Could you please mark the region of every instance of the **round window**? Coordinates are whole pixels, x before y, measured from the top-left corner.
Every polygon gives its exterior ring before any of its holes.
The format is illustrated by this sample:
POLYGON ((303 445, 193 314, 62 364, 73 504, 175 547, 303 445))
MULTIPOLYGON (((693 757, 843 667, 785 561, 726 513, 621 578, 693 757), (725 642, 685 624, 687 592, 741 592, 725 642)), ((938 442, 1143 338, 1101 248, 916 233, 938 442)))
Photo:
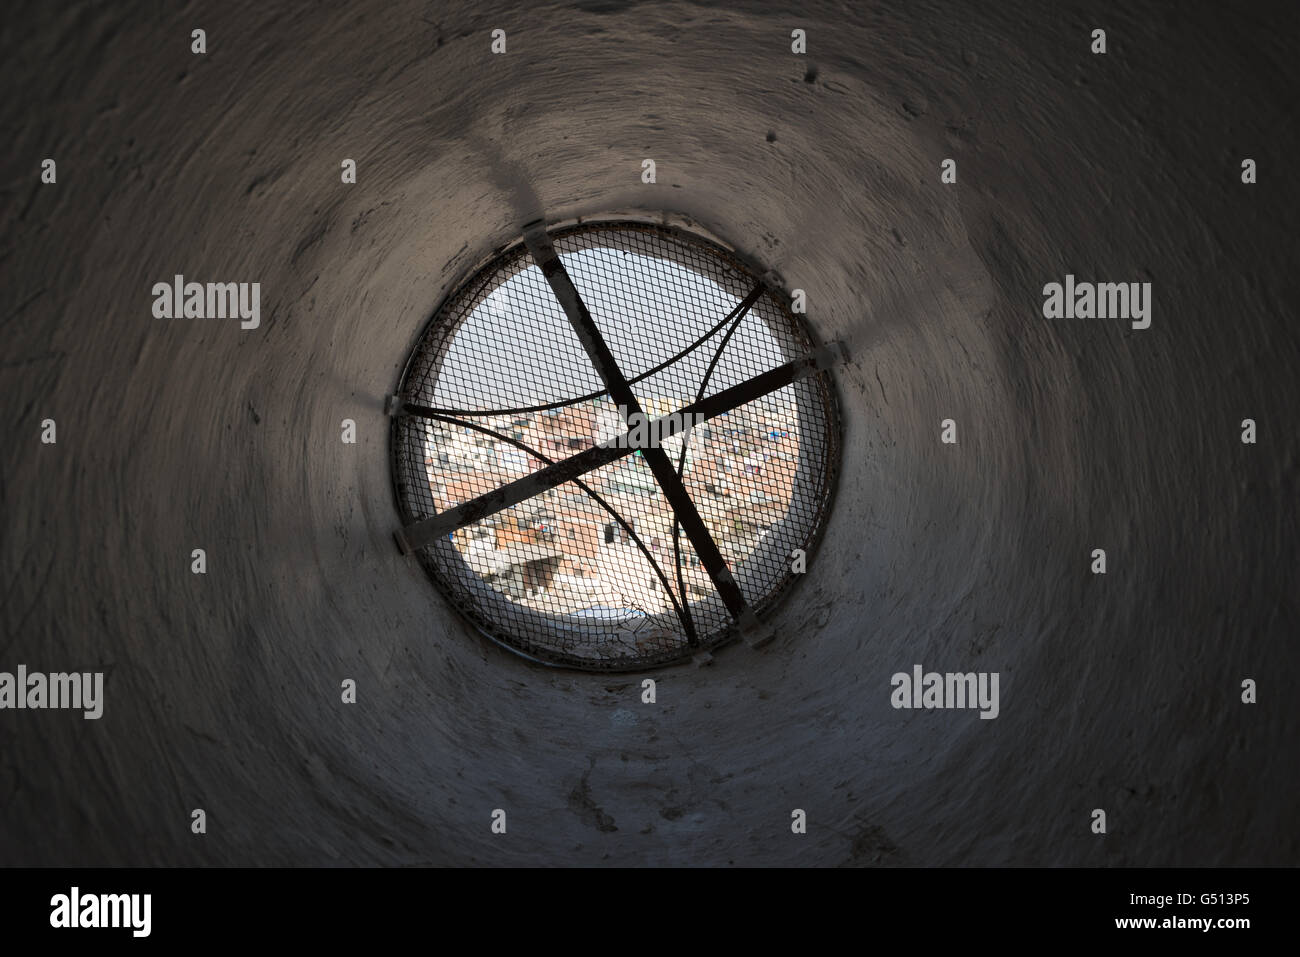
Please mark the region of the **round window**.
POLYGON ((815 343, 782 294, 769 288, 732 253, 696 235, 657 225, 619 222, 582 224, 541 234, 553 265, 539 264, 536 244, 521 242, 496 256, 441 304, 415 348, 400 385, 393 435, 396 492, 408 546, 449 601, 489 637, 537 661, 582 669, 634 670, 690 658, 725 642, 775 603, 804 569, 823 527, 838 465, 839 416, 829 370, 809 361, 815 343))

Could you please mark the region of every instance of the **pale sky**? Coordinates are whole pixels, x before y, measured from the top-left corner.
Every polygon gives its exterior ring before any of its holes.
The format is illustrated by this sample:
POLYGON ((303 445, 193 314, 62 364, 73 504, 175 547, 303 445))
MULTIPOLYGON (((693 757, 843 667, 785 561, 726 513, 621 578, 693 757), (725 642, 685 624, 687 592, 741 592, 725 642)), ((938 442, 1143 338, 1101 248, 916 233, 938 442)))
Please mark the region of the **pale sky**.
MULTIPOLYGON (((540 404, 604 389, 540 269, 531 264, 492 292, 471 314, 457 331, 436 386, 434 405, 455 408, 513 407, 540 404)), ((610 248, 596 248, 561 254, 565 267, 623 370, 630 379, 686 347, 735 308, 740 301, 710 279, 668 260, 610 248), (670 291, 672 302, 650 302, 646 287, 670 291), (674 305, 682 310, 681 320, 674 315, 674 305)), ((737 329, 714 372, 707 394, 712 394, 786 361, 764 322, 751 311, 737 329)), ((725 328, 685 359, 636 386, 639 396, 679 397, 690 402, 725 328)))

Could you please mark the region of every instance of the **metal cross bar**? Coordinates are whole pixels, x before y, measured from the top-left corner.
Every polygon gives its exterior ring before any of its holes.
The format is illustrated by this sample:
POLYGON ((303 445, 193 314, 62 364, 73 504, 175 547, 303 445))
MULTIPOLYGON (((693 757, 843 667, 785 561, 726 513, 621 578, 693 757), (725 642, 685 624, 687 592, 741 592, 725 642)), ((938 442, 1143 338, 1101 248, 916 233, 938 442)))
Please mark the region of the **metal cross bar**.
MULTIPOLYGON (((629 422, 644 421, 644 413, 630 385, 547 236, 544 222, 539 220, 525 227, 524 238, 530 253, 543 273, 611 396, 629 422)), ((727 610, 744 631, 749 632, 759 626, 726 562, 666 452, 656 444, 647 444, 641 451, 664 495, 695 550, 727 610)))
MULTIPOLYGON (((593 447, 438 514, 403 527, 394 534, 402 553, 409 553, 450 533, 604 466, 636 451, 636 445, 625 432, 620 438, 593 447)), ((687 422, 707 421, 763 396, 836 365, 848 355, 843 345, 837 342, 818 349, 809 356, 789 362, 655 420, 649 428, 651 434, 665 438, 683 430, 687 422)), ((395 396, 389 401, 392 413, 435 419, 442 418, 434 409, 405 401, 403 397, 395 396)))

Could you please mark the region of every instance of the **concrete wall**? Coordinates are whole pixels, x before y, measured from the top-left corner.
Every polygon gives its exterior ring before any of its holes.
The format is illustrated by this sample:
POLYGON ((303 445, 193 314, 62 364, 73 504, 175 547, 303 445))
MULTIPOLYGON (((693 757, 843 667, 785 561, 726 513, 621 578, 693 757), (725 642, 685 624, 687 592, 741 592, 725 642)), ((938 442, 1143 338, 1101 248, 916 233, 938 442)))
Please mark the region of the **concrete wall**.
POLYGON ((287 4, 24 5, 4 23, 3 425, 2 670, 107 670, 106 714, 97 722, 64 712, 0 712, 0 864, 1276 864, 1296 861, 1297 411, 1294 239, 1294 7, 1043 4, 758 5, 744 14, 700 4, 406 3, 384 1, 293 9, 287 4), (661 208, 688 218, 809 292, 809 319, 823 339, 846 337, 854 356, 839 378, 847 428, 842 482, 823 549, 762 652, 733 646, 710 668, 660 672, 657 706, 641 705, 638 679, 545 671, 492 646, 459 623, 413 561, 396 553, 384 399, 429 314, 460 277, 531 220, 661 208), (1001 717, 890 708, 889 677, 913 666, 1001 673, 1001 717), (1044 320, 1041 287, 1065 277, 1154 283, 1152 328, 1133 332, 1123 320, 1044 320), (262 326, 152 318, 150 285, 179 273, 197 281, 260 281, 262 326), (1108 29, 1110 52, 1088 53, 1092 27, 1108 29), (1108 549, 1109 574, 1088 573, 1092 548, 1108 549), (958 159, 958 185, 938 183, 942 158, 958 159), (508 810, 508 836, 489 834, 491 809, 508 810), (1243 677, 1259 680, 1259 704, 1239 702, 1243 677), (1260 162, 1258 185, 1239 182, 1244 156, 1260 162), (1258 445, 1238 441, 1243 417, 1259 421, 1258 445), (39 444, 42 418, 57 419, 58 445, 39 444), (945 417, 959 422, 958 446, 937 441, 945 417), (809 834, 790 834, 791 808, 808 811, 809 834), (790 54, 792 28, 808 30, 808 55, 790 54), (495 27, 508 30, 508 54, 487 53, 495 27), (44 157, 58 160, 57 185, 38 183, 44 157), (208 575, 190 574, 193 547, 207 549, 208 575), (358 445, 338 441, 342 418, 357 420, 358 445), (1087 828, 1095 807, 1110 815, 1105 838, 1087 828), (358 162, 357 185, 338 182, 343 157, 358 162), (642 158, 657 159, 658 184, 640 183, 642 158), (359 682, 356 706, 338 700, 345 677, 359 682), (207 30, 208 54, 190 54, 193 28, 207 30), (208 812, 206 836, 188 830, 195 807, 208 812))

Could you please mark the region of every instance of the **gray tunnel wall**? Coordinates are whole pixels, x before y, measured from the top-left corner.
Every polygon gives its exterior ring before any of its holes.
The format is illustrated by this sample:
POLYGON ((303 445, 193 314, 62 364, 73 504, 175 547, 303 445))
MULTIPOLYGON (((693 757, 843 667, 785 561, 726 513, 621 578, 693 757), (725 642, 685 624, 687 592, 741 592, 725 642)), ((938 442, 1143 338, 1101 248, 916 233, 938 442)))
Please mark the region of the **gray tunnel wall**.
POLYGON ((103 718, 56 712, 0 712, 0 864, 1278 864, 1297 860, 1295 730, 1297 411, 1294 240, 1294 11, 1081 4, 758 6, 744 13, 697 5, 368 3, 291 10, 274 4, 28 5, 6 18, 4 301, 3 669, 107 671, 103 718), (431 311, 465 274, 539 213, 554 221, 615 211, 683 216, 806 291, 817 335, 847 340, 853 357, 838 373, 847 436, 839 492, 822 550, 774 622, 779 638, 760 652, 733 644, 709 667, 658 671, 658 704, 640 704, 640 678, 541 669, 491 645, 459 622, 413 561, 396 553, 385 398, 431 311), (1122 319, 1043 319, 1043 285, 1069 273, 1083 280, 1152 282, 1152 327, 1136 332, 1122 319), (999 672, 1000 714, 892 709, 889 676, 919 663, 929 670, 999 672), (261 323, 153 319, 151 285, 180 273, 188 280, 261 282, 261 323), (1259 184, 1240 182, 1241 158, 1259 161, 1259 184), (57 159, 58 183, 39 184, 42 158, 57 159), (1090 574, 1091 549, 1107 549, 1108 574, 1090 574), (1093 27, 1108 30, 1107 54, 1088 52, 1093 27), (489 54, 491 29, 507 30, 507 54, 489 54), (808 55, 790 53, 791 29, 807 30, 808 55), (1090 833, 1092 808, 1107 810, 1109 834, 1090 833), (939 443, 943 418, 958 422, 958 445, 939 443), (357 420, 358 444, 340 443, 341 419, 357 420), (945 157, 958 160, 957 185, 939 183, 945 157), (1239 441, 1245 417, 1258 420, 1259 444, 1239 441), (494 808, 508 811, 507 835, 489 833, 494 808), (57 420, 57 445, 39 443, 43 419, 57 420), (1259 681, 1259 704, 1239 700, 1246 677, 1259 681), (808 834, 791 834, 793 808, 808 811, 808 834), (357 161, 357 185, 339 182, 343 158, 357 161), (357 704, 340 703, 342 679, 358 681, 357 704), (207 30, 207 54, 189 52, 193 28, 207 30), (191 574, 190 549, 202 547, 209 572, 191 574), (190 833, 193 808, 207 811, 208 833, 190 833), (645 157, 658 163, 658 183, 640 182, 645 157))

